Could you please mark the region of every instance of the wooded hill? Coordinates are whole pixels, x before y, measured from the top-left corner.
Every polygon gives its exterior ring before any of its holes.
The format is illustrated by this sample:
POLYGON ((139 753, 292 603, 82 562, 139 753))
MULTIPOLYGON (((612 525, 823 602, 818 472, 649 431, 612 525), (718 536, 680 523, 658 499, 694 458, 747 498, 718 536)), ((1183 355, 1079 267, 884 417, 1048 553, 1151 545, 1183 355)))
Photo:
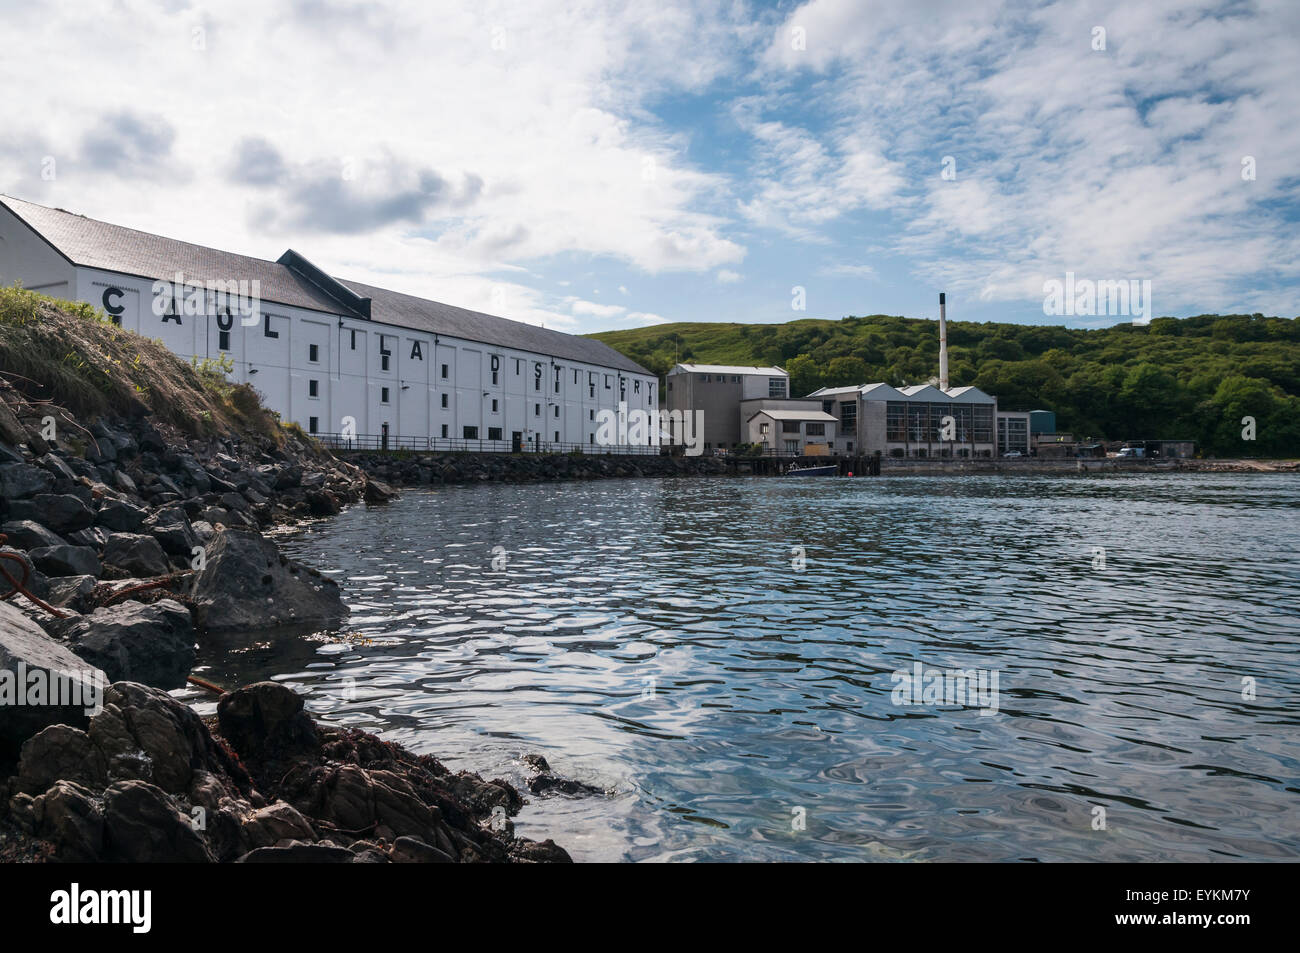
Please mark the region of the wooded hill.
MULTIPOLYGON (((949 322, 950 378, 952 386, 973 384, 998 398, 1000 410, 1050 409, 1057 411, 1058 429, 1086 438, 1192 438, 1204 455, 1300 457, 1300 321, 1254 314, 1154 319, 1147 327, 1124 323, 1098 330, 996 323, 949 322), (1255 418, 1256 441, 1242 440, 1242 417, 1255 418)), ((926 382, 938 374, 938 322, 882 315, 831 320, 806 319, 781 324, 679 323, 591 334, 661 376, 677 362, 781 366, 790 373, 792 395, 803 396, 819 387, 883 381, 896 386, 926 382)))

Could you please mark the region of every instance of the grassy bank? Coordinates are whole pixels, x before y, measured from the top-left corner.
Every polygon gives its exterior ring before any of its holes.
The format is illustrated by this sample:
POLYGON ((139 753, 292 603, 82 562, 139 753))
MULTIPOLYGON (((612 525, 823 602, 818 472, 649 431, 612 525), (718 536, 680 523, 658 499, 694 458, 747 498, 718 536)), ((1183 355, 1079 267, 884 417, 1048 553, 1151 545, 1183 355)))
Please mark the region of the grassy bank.
POLYGON ((87 421, 106 415, 129 417, 152 415, 173 425, 190 437, 231 433, 256 435, 282 442, 286 434, 276 415, 264 407, 252 386, 228 382, 221 364, 214 362, 191 364, 176 356, 161 343, 115 326, 103 312, 84 303, 62 301, 16 287, 0 288, 0 373, 32 403, 50 402, 87 421))

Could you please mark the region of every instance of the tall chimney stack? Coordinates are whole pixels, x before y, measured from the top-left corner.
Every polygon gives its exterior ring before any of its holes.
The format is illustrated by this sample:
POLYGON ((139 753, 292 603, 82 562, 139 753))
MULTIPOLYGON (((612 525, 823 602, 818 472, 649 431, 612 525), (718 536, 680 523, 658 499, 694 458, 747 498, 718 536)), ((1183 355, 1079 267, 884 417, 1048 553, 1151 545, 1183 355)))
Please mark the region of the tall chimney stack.
POLYGON ((940 314, 939 319, 940 349, 939 356, 939 388, 946 393, 949 388, 949 378, 946 317, 946 293, 940 292, 939 297, 940 314))

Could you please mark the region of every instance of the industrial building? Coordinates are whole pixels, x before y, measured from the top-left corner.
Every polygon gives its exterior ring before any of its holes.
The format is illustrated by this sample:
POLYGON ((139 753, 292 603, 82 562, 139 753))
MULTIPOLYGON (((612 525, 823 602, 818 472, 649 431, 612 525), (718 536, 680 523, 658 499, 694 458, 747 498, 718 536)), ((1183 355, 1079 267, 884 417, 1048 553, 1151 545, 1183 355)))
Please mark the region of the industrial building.
POLYGON ((996 450, 995 433, 996 399, 972 386, 944 389, 928 384, 897 388, 884 383, 873 383, 849 388, 823 388, 808 395, 822 401, 823 409, 837 418, 837 431, 845 453, 870 454, 879 451, 884 457, 949 458, 991 457, 996 450))
POLYGON ((701 412, 703 416, 703 451, 730 449, 748 441, 748 418, 758 407, 754 407, 742 415, 742 403, 756 400, 789 398, 789 376, 779 367, 712 365, 678 363, 665 376, 665 405, 669 412, 701 412))
POLYGON ((653 374, 604 343, 331 276, 291 249, 274 262, 169 239, 0 195, 0 281, 102 308, 120 326, 160 341, 183 358, 230 359, 230 379, 254 385, 271 409, 331 443, 430 449, 658 452, 658 429, 635 446, 597 443, 601 415, 658 410, 658 380, 653 374))
POLYGON ((1019 453, 1024 456, 1030 455, 1030 436, 1031 416, 1029 412, 998 411, 996 416, 997 422, 997 452, 999 456, 1011 453, 1019 453))

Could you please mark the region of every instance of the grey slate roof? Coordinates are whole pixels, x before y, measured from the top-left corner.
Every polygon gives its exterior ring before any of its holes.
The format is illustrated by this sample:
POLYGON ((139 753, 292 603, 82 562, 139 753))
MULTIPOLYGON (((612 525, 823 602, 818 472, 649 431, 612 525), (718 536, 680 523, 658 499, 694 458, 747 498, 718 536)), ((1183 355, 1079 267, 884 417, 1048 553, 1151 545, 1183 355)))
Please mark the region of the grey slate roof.
MULTIPOLYGON (((263 301, 338 315, 339 305, 284 265, 167 238, 35 204, 0 194, 0 202, 74 264, 156 280, 171 280, 179 270, 190 281, 257 279, 263 301)), ((609 367, 653 377, 649 371, 602 342, 342 279, 335 279, 358 293, 372 299, 372 318, 375 322, 609 367)))

